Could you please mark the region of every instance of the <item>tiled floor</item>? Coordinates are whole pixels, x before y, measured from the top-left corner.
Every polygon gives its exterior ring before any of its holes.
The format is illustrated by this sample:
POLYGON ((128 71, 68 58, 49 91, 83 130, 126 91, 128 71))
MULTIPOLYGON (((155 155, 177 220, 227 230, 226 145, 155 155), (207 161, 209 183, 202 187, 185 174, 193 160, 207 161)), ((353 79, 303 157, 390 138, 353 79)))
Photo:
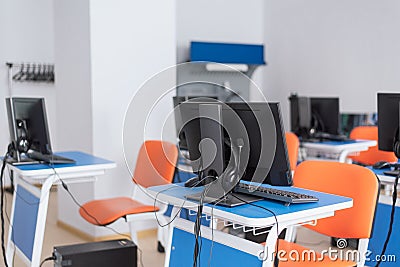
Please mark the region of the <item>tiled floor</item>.
MULTIPOLYGON (((51 192, 50 197, 44 242, 42 253, 42 259, 43 259, 51 255, 54 246, 81 243, 88 241, 77 236, 57 226, 57 199, 56 192, 51 192)), ((165 254, 157 252, 156 245, 157 243, 155 234, 153 235, 149 235, 139 240, 141 251, 142 249, 142 259, 144 267, 154 266, 155 267, 164 265, 164 258, 165 254)), ((329 247, 330 243, 330 238, 314 233, 304 228, 299 228, 297 238, 299 244, 313 248, 318 251, 329 247)), ((9 214, 12 199, 11 195, 7 193, 7 210, 9 214)), ((14 266, 19 267, 26 266, 16 256, 14 266)), ((47 267, 53 266, 53 262, 47 262, 42 266, 47 267)), ((0 266, 4 266, 3 260, 0 258, 0 266)), ((5 238, 7 239, 8 222, 6 228, 6 233, 5 238)), ((139 262, 137 266, 141 266, 139 262)))

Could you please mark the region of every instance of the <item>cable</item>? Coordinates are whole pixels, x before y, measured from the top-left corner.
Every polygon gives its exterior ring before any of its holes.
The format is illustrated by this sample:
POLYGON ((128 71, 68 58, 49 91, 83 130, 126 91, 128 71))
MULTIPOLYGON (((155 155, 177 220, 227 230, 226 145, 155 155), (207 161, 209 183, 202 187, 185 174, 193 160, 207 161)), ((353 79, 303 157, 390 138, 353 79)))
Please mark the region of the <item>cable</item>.
MULTIPOLYGON (((232 194, 232 196, 243 202, 252 206, 257 207, 263 209, 267 211, 273 215, 277 226, 277 241, 275 245, 275 255, 277 256, 279 246, 279 226, 276 214, 271 210, 267 208, 261 206, 247 201, 240 198, 236 195, 232 194)), ((274 260, 274 264, 276 267, 279 261, 278 257, 276 257, 274 260)))
POLYGON ((400 176, 400 172, 396 177, 394 185, 393 193, 392 198, 393 202, 391 211, 390 218, 388 233, 381 252, 380 257, 375 267, 379 267, 380 263, 382 262, 381 260, 385 254, 390 238, 393 229, 393 225, 395 212, 397 197, 397 189, 398 183, 400 176))
POLYGON ((42 267, 45 262, 53 260, 53 261, 57 259, 56 258, 54 255, 46 258, 41 262, 39 267, 42 267))
MULTIPOLYGON (((101 225, 97 218, 95 217, 91 214, 78 202, 74 196, 70 191, 67 185, 59 175, 52 164, 51 163, 47 166, 51 167, 55 174, 62 184, 62 186, 66 191, 69 195, 75 204, 80 208, 99 225, 112 231, 118 235, 124 236, 125 237, 130 240, 132 240, 130 236, 119 232, 113 228, 107 225, 101 225)), ((139 251, 139 261, 141 266, 144 267, 142 256, 143 252, 136 244, 136 246, 139 251)))
POLYGON ((2 168, 1 166, 0 183, 0 204, 1 230, 1 244, 3 259, 6 267, 8 267, 8 263, 7 262, 5 245, 4 236, 5 228, 4 215, 3 211, 5 194, 4 193, 3 182, 4 172, 6 164, 6 160, 9 153, 8 150, 3 159, 2 168))
MULTIPOLYGON (((7 197, 5 197, 5 201, 4 206, 5 204, 4 210, 6 217, 7 220, 11 229, 11 239, 14 240, 14 228, 12 223, 11 222, 10 216, 8 214, 7 210, 8 204, 7 197)), ((13 243, 14 249, 13 251, 12 266, 15 266, 14 261, 15 259, 16 247, 15 243, 13 243)), ((12 191, 10 192, 14 192, 15 189, 13 185, 12 187, 12 191)), ((9 176, 12 171, 8 168, 9 172, 9 176)))
MULTIPOLYGON (((185 203, 185 200, 182 204, 182 205, 176 213, 172 218, 171 221, 170 221, 163 225, 160 222, 157 215, 157 211, 155 211, 156 207, 156 204, 158 196, 161 193, 167 191, 171 189, 175 189, 180 187, 171 186, 171 187, 164 189, 158 192, 157 193, 155 197, 154 196, 154 201, 153 205, 155 217, 157 222, 158 226, 163 227, 170 225, 177 217, 180 213, 181 209, 182 210, 185 203)), ((171 214, 172 216, 172 211, 171 214)))
MULTIPOLYGON (((117 234, 118 235, 123 236, 130 240, 131 240, 131 237, 130 236, 119 232, 113 228, 107 225, 101 225, 97 218, 95 217, 86 210, 76 199, 70 191, 67 185, 60 177, 56 171, 53 166, 49 165, 53 170, 58 178, 61 182, 63 187, 70 196, 74 203, 79 207, 90 217, 95 220, 98 225, 108 229, 117 234)), ((143 267, 144 265, 142 260, 142 256, 143 252, 138 246, 136 246, 139 251, 139 261, 141 266, 143 267)))

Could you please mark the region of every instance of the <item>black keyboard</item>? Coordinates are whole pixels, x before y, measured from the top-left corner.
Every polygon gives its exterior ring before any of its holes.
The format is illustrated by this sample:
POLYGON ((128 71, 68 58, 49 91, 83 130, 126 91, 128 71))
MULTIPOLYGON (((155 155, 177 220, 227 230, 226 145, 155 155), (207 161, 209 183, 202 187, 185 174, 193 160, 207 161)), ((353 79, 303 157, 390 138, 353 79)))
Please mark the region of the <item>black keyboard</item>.
POLYGON ((271 188, 266 188, 266 187, 250 185, 250 184, 239 183, 235 188, 235 192, 254 195, 269 199, 275 200, 287 203, 293 204, 298 203, 302 203, 317 202, 319 199, 314 196, 303 194, 282 190, 271 188))
POLYGON ((35 151, 29 151, 27 154, 28 157, 35 160, 41 161, 52 164, 71 164, 75 163, 75 160, 67 158, 53 154, 43 154, 39 152, 35 151))
POLYGON ((318 139, 332 141, 346 141, 351 140, 350 138, 344 135, 336 135, 327 133, 319 132, 318 132, 313 135, 313 138, 318 139))
POLYGON ((399 175, 400 171, 400 170, 392 170, 388 171, 385 171, 383 172, 384 174, 389 176, 393 176, 395 177, 399 175))

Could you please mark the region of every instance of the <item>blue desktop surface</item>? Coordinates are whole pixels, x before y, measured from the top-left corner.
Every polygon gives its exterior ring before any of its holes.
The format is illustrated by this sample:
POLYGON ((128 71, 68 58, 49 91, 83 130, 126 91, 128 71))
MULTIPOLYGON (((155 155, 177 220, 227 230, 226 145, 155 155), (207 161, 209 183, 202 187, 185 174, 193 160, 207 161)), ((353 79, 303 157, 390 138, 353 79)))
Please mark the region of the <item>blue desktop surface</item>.
MULTIPOLYGON (((277 216, 289 213, 307 210, 307 209, 316 208, 338 204, 349 201, 351 201, 351 198, 340 196, 304 189, 293 187, 277 186, 273 186, 273 188, 283 190, 312 195, 318 198, 318 202, 299 204, 292 204, 287 206, 282 202, 267 200, 261 200, 253 203, 259 206, 272 210, 277 216)), ((240 216, 257 219, 258 218, 262 218, 273 217, 273 215, 267 211, 258 207, 247 204, 238 206, 232 208, 221 206, 215 206, 215 208, 223 211, 232 212, 240 216)), ((205 187, 199 187, 191 188, 183 187, 183 184, 178 184, 178 186, 165 185, 161 186, 151 187, 151 190, 157 192, 181 199, 185 199, 185 195, 197 193, 202 191, 205 187)), ((267 187, 272 187, 268 185, 261 185, 267 187)), ((212 204, 206 204, 212 206, 212 204)))
POLYGON ((371 166, 367 166, 365 167, 371 170, 377 175, 385 175, 384 172, 386 171, 390 171, 391 169, 391 168, 375 169, 371 166))
POLYGON ((305 140, 301 142, 310 143, 315 143, 329 145, 337 146, 341 145, 345 145, 359 143, 366 142, 363 140, 354 140, 336 141, 331 140, 323 141, 316 141, 318 140, 313 141, 305 140))
POLYGON ((109 164, 114 162, 102 158, 96 157, 92 155, 82 152, 78 151, 68 151, 66 152, 60 152, 54 153, 57 155, 75 160, 77 162, 70 164, 54 164, 52 167, 47 164, 30 164, 15 166, 16 167, 21 170, 24 171, 42 170, 46 169, 72 167, 86 166, 90 165, 105 164, 109 164))

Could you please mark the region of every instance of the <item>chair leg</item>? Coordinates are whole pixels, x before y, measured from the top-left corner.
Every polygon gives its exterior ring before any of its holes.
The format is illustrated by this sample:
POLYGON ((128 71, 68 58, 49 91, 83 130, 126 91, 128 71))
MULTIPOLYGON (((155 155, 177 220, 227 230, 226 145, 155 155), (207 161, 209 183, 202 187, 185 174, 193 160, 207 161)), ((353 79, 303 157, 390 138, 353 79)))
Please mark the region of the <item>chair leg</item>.
POLYGON ((166 217, 162 215, 161 214, 158 218, 160 225, 157 226, 157 237, 159 245, 158 246, 158 251, 161 252, 160 244, 164 249, 167 244, 168 237, 169 231, 169 226, 167 225, 168 223, 166 217))
POLYGON ((290 226, 286 228, 285 236, 285 240, 289 242, 294 242, 296 238, 297 230, 297 226, 290 226))
POLYGON ((135 222, 130 222, 129 225, 130 233, 132 241, 138 246, 139 246, 138 243, 137 233, 136 229, 134 225, 135 222))
POLYGON ((364 266, 366 259, 367 252, 368 248, 369 239, 359 239, 358 250, 360 258, 358 262, 357 263, 357 267, 361 267, 364 266))

